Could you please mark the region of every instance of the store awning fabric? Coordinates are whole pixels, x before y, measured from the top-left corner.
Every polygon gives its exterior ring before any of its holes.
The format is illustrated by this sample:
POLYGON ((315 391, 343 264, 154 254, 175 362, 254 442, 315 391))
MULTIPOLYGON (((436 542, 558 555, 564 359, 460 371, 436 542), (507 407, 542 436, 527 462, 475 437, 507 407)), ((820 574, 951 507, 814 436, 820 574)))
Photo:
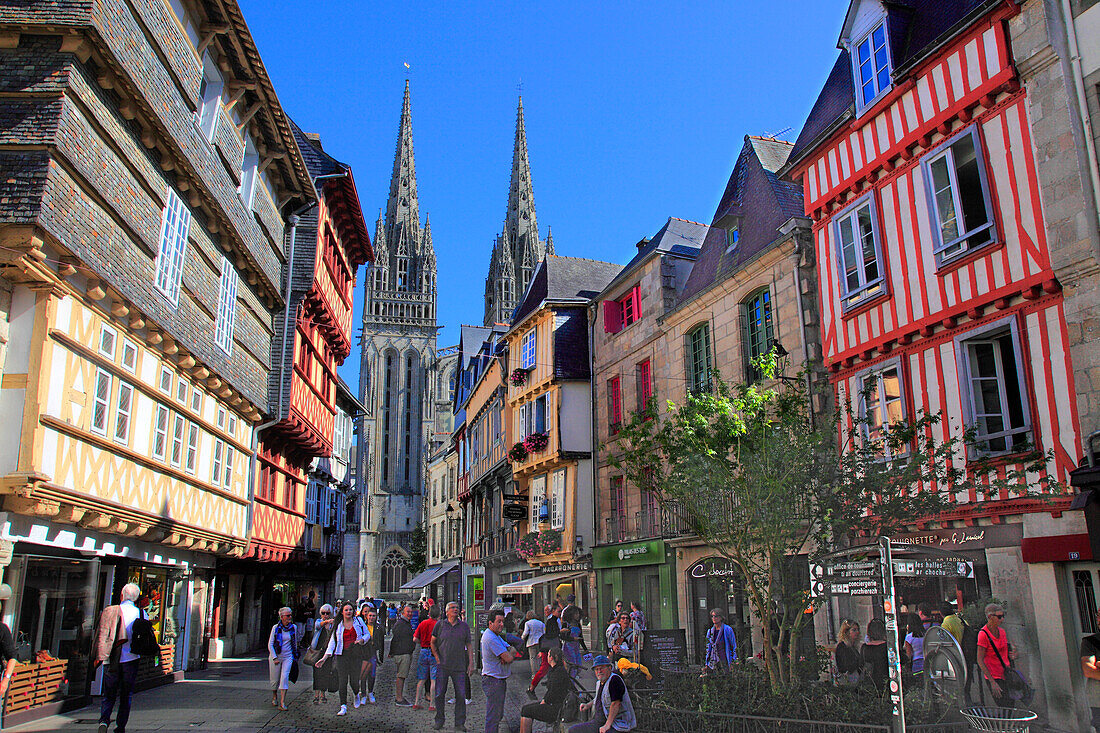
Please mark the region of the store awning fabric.
POLYGON ((557 573, 538 576, 498 586, 494 592, 498 595, 532 594, 534 586, 549 583, 561 581, 585 574, 571 570, 570 572, 557 573))
POLYGON ((438 566, 429 568, 420 573, 412 579, 401 586, 402 590, 423 588, 448 572, 456 568, 459 564, 459 560, 452 560, 438 566))

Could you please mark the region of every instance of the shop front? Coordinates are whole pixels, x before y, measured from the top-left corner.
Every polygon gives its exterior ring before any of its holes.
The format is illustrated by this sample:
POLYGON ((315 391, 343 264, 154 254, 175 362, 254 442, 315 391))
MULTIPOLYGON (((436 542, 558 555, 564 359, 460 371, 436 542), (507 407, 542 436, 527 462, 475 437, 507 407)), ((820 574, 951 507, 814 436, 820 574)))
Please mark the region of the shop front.
POLYGON ((159 657, 143 658, 139 670, 139 689, 179 679, 201 641, 201 634, 206 584, 194 577, 199 556, 186 552, 69 527, 57 528, 17 514, 3 516, 0 552, 3 580, 12 590, 11 598, 3 604, 3 620, 12 631, 19 661, 4 706, 3 726, 10 726, 85 705, 100 690, 101 673, 93 667, 92 648, 97 620, 102 608, 117 602, 122 586, 131 581, 141 588, 138 604, 152 622, 162 651, 159 657))
POLYGON ((621 600, 628 610, 630 602, 638 602, 646 616, 647 627, 655 629, 670 629, 679 627, 675 588, 673 552, 662 539, 655 539, 597 547, 593 551, 593 564, 596 569, 598 593, 597 608, 589 612, 605 628, 616 601, 621 600))
POLYGON ((519 612, 524 613, 528 610, 535 610, 540 617, 545 606, 554 603, 567 603, 570 596, 574 596, 576 605, 585 609, 589 608, 591 566, 585 562, 544 568, 545 572, 522 579, 499 585, 496 589, 496 594, 505 607, 510 607, 519 612))
POLYGON ((751 659, 759 645, 759 638, 754 642, 754 634, 759 637, 753 617, 752 607, 739 570, 725 557, 713 556, 698 560, 689 567, 686 574, 690 597, 690 617, 687 622, 696 664, 703 664, 707 631, 712 625, 709 614, 712 609, 720 609, 726 614, 726 622, 734 631, 737 642, 738 659, 751 659))

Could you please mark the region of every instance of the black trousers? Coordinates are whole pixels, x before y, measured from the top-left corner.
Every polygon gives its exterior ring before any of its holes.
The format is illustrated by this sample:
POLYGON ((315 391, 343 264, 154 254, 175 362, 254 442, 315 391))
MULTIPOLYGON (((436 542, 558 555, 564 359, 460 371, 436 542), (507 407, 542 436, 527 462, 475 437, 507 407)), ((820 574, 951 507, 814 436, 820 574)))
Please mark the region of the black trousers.
POLYGON ((134 660, 122 663, 112 660, 106 663, 103 676, 100 723, 109 725, 116 700, 118 701, 118 713, 116 721, 116 733, 121 733, 125 730, 130 713, 133 690, 135 685, 139 660, 134 660))
POLYGON ((360 690, 359 683, 361 664, 357 654, 345 653, 336 657, 338 691, 341 705, 347 705, 347 689, 350 684, 354 694, 358 695, 360 690))

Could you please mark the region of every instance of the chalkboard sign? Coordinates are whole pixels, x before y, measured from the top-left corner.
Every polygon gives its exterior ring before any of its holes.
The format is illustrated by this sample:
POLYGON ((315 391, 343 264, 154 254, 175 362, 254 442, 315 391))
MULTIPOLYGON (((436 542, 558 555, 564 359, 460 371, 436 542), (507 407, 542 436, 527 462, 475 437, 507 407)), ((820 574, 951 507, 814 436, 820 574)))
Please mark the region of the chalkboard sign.
POLYGON ((645 633, 642 654, 642 662, 660 684, 664 672, 675 671, 684 671, 687 667, 687 656, 686 633, 684 629, 648 629, 645 633))

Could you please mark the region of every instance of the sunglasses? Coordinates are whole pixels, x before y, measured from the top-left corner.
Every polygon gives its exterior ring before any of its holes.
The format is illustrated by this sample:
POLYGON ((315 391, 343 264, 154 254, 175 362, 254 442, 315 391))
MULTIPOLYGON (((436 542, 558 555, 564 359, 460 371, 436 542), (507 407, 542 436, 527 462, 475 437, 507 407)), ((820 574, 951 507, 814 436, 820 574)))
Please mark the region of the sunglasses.
POLYGON ((999 619, 1003 619, 1005 616, 1004 612, 999 614, 991 614, 992 617, 995 617, 999 619))

